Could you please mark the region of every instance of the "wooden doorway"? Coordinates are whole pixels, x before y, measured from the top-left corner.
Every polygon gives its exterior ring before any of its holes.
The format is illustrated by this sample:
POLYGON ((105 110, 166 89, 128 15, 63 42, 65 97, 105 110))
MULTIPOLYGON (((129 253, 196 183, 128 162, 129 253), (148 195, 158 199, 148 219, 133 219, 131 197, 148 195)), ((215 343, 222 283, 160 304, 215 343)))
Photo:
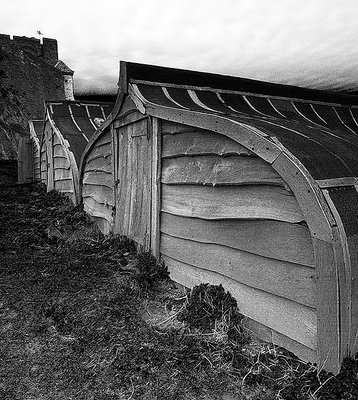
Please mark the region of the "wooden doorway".
POLYGON ((116 214, 115 217, 114 229, 115 233, 126 236, 134 240, 142 249, 146 251, 150 249, 151 234, 151 191, 152 169, 152 159, 151 155, 152 139, 149 119, 138 113, 138 119, 127 122, 124 120, 115 125, 114 135, 115 197, 116 214))

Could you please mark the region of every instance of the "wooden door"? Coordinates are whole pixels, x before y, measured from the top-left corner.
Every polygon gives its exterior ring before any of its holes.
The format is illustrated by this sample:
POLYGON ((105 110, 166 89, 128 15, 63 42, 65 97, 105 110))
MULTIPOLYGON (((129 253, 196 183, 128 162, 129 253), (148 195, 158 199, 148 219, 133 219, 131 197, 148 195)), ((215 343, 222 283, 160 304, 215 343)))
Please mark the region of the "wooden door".
POLYGON ((150 244, 151 220, 151 173, 152 169, 151 160, 151 144, 152 140, 149 133, 148 119, 143 117, 140 119, 115 129, 115 138, 114 142, 115 154, 115 191, 116 213, 114 231, 119 234, 131 238, 145 250, 149 250, 150 244))

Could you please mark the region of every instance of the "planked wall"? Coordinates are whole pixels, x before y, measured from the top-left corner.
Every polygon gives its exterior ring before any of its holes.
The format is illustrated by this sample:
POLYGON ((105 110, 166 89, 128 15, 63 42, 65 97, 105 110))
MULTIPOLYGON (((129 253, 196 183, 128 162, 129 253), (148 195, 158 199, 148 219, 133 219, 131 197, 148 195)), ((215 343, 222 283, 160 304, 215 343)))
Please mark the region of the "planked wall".
POLYGON ((36 143, 34 139, 32 139, 33 151, 33 157, 34 165, 33 163, 34 173, 34 181, 36 182, 41 181, 41 163, 40 150, 39 143, 36 143))
POLYGON ((30 121, 29 122, 30 135, 32 143, 33 165, 33 178, 34 182, 38 182, 41 181, 41 167, 40 146, 40 139, 38 135, 38 133, 42 136, 42 132, 37 133, 35 128, 35 124, 41 123, 42 125, 42 121, 30 121))
POLYGON ((72 166, 68 157, 68 151, 67 147, 63 141, 56 133, 53 136, 53 165, 54 185, 54 189, 60 192, 65 194, 69 197, 75 202, 75 195, 74 184, 71 170, 72 166))
POLYGON ((150 242, 151 216, 151 135, 148 129, 148 119, 138 112, 134 111, 120 117, 115 124, 115 147, 117 151, 115 165, 115 189, 116 217, 114 227, 114 232, 120 235, 124 235, 132 239, 142 247, 142 249, 149 250, 150 242))
POLYGON ((70 155, 70 151, 67 144, 62 137, 59 137, 58 133, 52 128, 51 124, 47 120, 44 130, 44 135, 42 140, 42 144, 40 148, 40 162, 41 182, 45 183, 48 191, 52 190, 56 190, 67 195, 76 205, 76 197, 74 185, 73 173, 72 169, 73 167, 70 155))
POLYGON ((106 130, 99 140, 97 140, 90 152, 87 155, 83 169, 82 182, 82 198, 84 209, 89 214, 95 219, 98 226, 103 233, 109 233, 113 225, 113 209, 114 205, 113 194, 113 189, 114 181, 112 167, 112 142, 110 129, 106 130))
POLYGON ((40 178, 41 182, 47 185, 47 175, 48 177, 47 171, 48 157, 47 153, 48 141, 48 137, 47 139, 48 134, 46 130, 45 132, 40 146, 40 178))
POLYGON ((270 165, 233 140, 219 134, 162 120, 162 148, 160 252, 170 271, 172 279, 188 287, 204 282, 222 285, 236 297, 240 310, 265 332, 269 330, 276 343, 282 345, 306 359, 314 361, 317 347, 316 286, 315 264, 312 240, 301 210, 296 199, 287 185, 270 165))

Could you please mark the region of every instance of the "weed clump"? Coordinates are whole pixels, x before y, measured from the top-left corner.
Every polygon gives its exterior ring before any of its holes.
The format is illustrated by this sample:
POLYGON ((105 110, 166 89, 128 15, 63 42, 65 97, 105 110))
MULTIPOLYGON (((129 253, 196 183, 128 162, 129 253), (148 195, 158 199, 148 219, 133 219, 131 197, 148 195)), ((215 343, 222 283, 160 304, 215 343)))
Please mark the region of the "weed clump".
POLYGON ((145 293, 152 289, 155 283, 159 280, 166 279, 169 275, 167 268, 162 263, 158 263, 155 257, 149 252, 142 252, 137 254, 133 260, 129 262, 125 270, 133 274, 141 290, 145 293))
POLYGON ((224 288, 220 285, 218 286, 206 284, 202 284, 194 287, 189 293, 186 308, 178 315, 178 319, 186 324, 189 329, 199 330, 200 332, 207 333, 220 330, 225 332, 229 340, 233 340, 246 341, 244 333, 241 327, 243 316, 239 312, 236 301, 229 292, 225 292, 224 288))

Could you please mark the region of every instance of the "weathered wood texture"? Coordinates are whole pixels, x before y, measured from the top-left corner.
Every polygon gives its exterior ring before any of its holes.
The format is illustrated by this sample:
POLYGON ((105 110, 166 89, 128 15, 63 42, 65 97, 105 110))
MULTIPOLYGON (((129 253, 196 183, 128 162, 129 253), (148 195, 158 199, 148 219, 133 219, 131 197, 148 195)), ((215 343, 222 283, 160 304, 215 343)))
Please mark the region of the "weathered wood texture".
POLYGON ((18 148, 18 183, 29 183, 34 181, 34 163, 33 144, 32 139, 24 137, 20 137, 18 148))
POLYGON ((319 306, 320 308, 317 314, 318 324, 318 352, 319 364, 322 366, 329 366, 330 371, 338 372, 340 355, 339 320, 339 301, 337 272, 335 266, 335 262, 334 245, 315 238, 314 243, 316 260, 316 264, 323 267, 317 269, 319 286, 317 284, 317 296, 320 302, 319 306), (321 304, 322 301, 326 301, 326 304, 321 304))
POLYGON ((178 124, 171 123, 167 121, 162 121, 163 148, 162 157, 165 158, 175 157, 187 155, 200 155, 204 154, 219 155, 240 155, 253 156, 252 152, 238 143, 226 137, 222 137, 221 141, 217 141, 217 134, 213 132, 201 130, 196 128, 190 127, 183 125, 176 131, 178 124))
POLYGON ((316 363, 316 351, 306 346, 305 346, 289 337, 270 328, 250 318, 246 317, 243 321, 243 326, 252 334, 270 343, 274 343, 279 346, 286 348, 290 348, 292 352, 300 358, 309 362, 316 363))
POLYGON ((348 237, 347 240, 350 256, 350 263, 352 267, 351 286, 351 338, 349 347, 350 349, 350 353, 353 357, 357 353, 358 349, 358 272, 357 268, 358 264, 358 235, 355 234, 348 237))
POLYGON ((262 184, 286 186, 283 180, 278 174, 268 163, 259 158, 230 156, 224 157, 208 155, 206 156, 198 156, 164 159, 162 169, 162 182, 169 184, 199 184, 215 186, 226 185, 241 185, 262 184))
POLYGON ((68 143, 52 125, 48 120, 45 124, 41 147, 41 161, 40 165, 41 169, 41 179, 46 185, 48 191, 52 190, 56 190, 68 196, 75 205, 77 202, 77 184, 78 168, 68 143))
POLYGON ((151 219, 151 168, 151 133, 148 129, 148 119, 139 118, 139 120, 125 125, 115 130, 116 155, 115 168, 115 180, 116 184, 115 193, 116 217, 114 227, 114 232, 123 235, 128 236, 145 249, 149 249, 150 243, 151 219))
POLYGON ((272 259, 308 266, 314 268, 315 264, 312 242, 308 228, 302 225, 270 220, 255 220, 251 221, 239 219, 231 219, 211 220, 178 216, 163 212, 161 215, 161 231, 174 237, 207 243, 214 243, 246 252, 255 254, 272 259))
POLYGON ((237 300, 240 311, 245 315, 258 322, 296 341, 315 351, 317 344, 316 332, 317 328, 316 314, 314 309, 266 292, 249 287, 251 286, 244 285, 224 275, 213 271, 206 270, 187 264, 164 255, 163 258, 169 270, 171 278, 175 281, 187 287, 191 287, 204 282, 208 282, 215 285, 222 284, 224 288, 232 294, 237 300))
POLYGON ((269 164, 232 140, 219 134, 165 121, 162 121, 162 138, 161 235, 160 250, 174 280, 188 287, 203 282, 221 284, 235 296, 242 313, 276 334, 271 336, 277 344, 285 338, 286 347, 292 351, 298 350, 307 360, 314 361, 317 347, 316 294, 316 272, 312 239, 299 204, 287 184, 269 164))
POLYGON ((316 302, 314 269, 295 264, 285 262, 260 256, 250 253, 215 244, 199 242, 177 238, 162 233, 161 244, 162 254, 167 255, 175 259, 202 269, 208 269, 229 277, 234 280, 251 287, 257 289, 277 295, 311 307, 315 307, 316 302))
POLYGON ((285 189, 273 186, 262 185, 252 186, 228 186, 214 187, 194 185, 170 185, 162 184, 162 211, 177 215, 209 219, 268 219, 296 223, 304 221, 304 217, 295 197, 285 189))
POLYGON ((53 130, 48 122, 45 126, 41 144, 40 149, 40 154, 41 180, 46 186, 48 191, 52 190, 54 189, 53 176, 54 171, 53 168, 54 163, 53 156, 53 130))
POLYGON ((99 140, 95 144, 86 157, 82 177, 82 191, 81 193, 84 209, 89 215, 93 217, 97 225, 104 233, 108 233, 112 229, 113 221, 113 208, 114 204, 113 193, 113 185, 114 183, 112 171, 112 146, 110 129, 107 129, 99 140))
POLYGON ((40 156, 40 139, 42 136, 42 127, 43 121, 35 120, 30 120, 29 123, 30 136, 32 143, 32 148, 33 170, 33 182, 37 182, 41 181, 41 177, 40 156))
POLYGON ((47 184, 47 157, 46 144, 47 143, 43 142, 40 148, 40 174, 41 182, 45 184, 47 184))
POLYGON ((161 131, 161 122, 157 118, 153 118, 152 123, 152 128, 153 132, 152 139, 152 158, 151 162, 152 166, 151 197, 152 204, 151 211, 151 231, 150 244, 152 253, 159 261, 160 255, 160 225, 161 203, 161 186, 160 179, 162 171, 161 170, 161 138, 162 140, 161 131))
MULTIPOLYGON (((44 137, 46 142, 47 160, 47 191, 51 191, 51 190, 55 189, 54 184, 54 168, 53 170, 54 164, 54 153, 55 151, 53 142, 54 136, 54 132, 49 123, 47 123, 47 125, 45 129, 45 133, 44 137)), ((57 148, 56 151, 63 150, 58 146, 60 145, 56 145, 57 148)))

